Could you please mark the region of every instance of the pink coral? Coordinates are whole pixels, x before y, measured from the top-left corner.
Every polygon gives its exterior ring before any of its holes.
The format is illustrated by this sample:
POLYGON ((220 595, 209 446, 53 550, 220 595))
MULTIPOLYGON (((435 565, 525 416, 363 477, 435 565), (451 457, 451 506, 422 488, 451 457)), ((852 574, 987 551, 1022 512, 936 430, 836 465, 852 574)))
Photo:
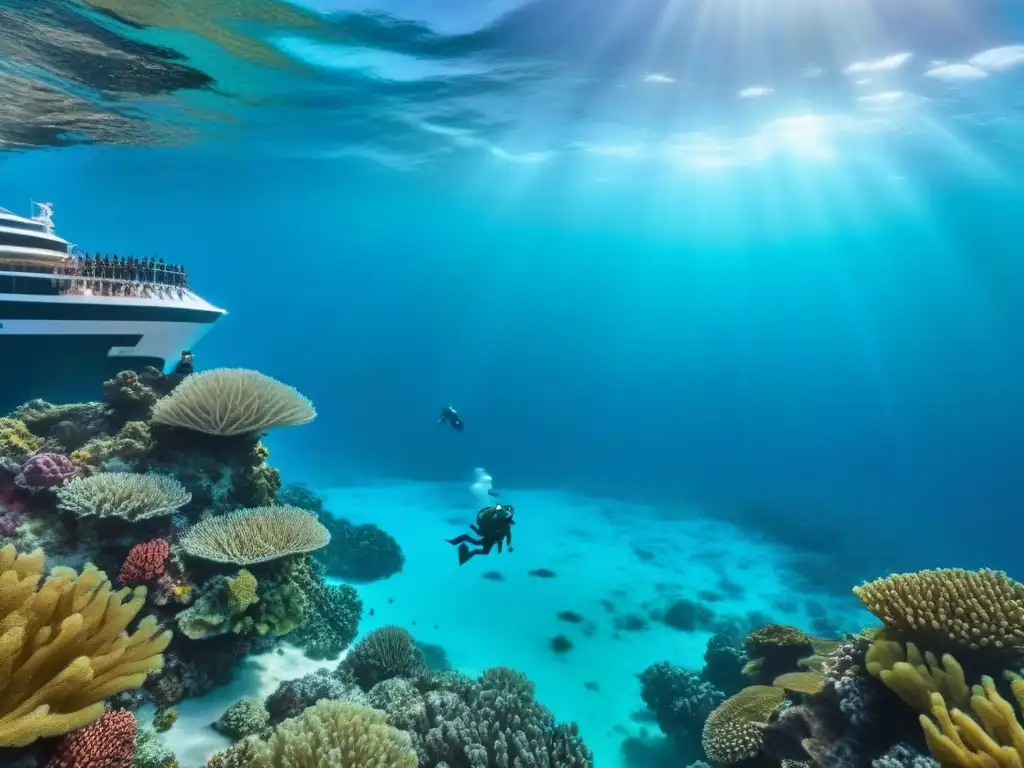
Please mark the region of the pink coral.
POLYGON ((25 493, 17 486, 0 483, 0 511, 8 511, 16 514, 20 514, 24 512, 27 506, 23 497, 25 493))
POLYGON ((15 482, 20 486, 34 490, 45 488, 50 488, 62 485, 78 473, 78 469, 73 465, 68 457, 58 453, 38 453, 28 458, 23 464, 15 482))
POLYGON ((107 712, 93 724, 70 734, 61 741, 54 755, 45 768, 130 768, 134 757, 137 726, 135 716, 126 709, 107 712))
POLYGON ((122 583, 137 581, 149 581, 162 575, 165 569, 165 564, 170 552, 168 541, 161 539, 156 539, 151 541, 137 544, 130 550, 120 572, 119 578, 122 583))

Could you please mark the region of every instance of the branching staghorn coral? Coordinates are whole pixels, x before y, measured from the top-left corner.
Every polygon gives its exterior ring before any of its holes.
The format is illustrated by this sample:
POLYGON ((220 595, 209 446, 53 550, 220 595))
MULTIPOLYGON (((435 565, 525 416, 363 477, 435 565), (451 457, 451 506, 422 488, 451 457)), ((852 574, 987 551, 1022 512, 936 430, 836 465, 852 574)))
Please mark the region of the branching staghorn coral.
POLYGON ((43 553, 18 554, 12 545, 0 550, 0 746, 25 746, 41 738, 64 734, 95 722, 104 713, 102 698, 140 687, 149 673, 162 668, 162 653, 171 639, 171 632, 160 632, 155 618, 145 617, 130 636, 125 631, 145 603, 146 590, 142 587, 114 592, 106 575, 88 564, 80 575, 69 568, 56 568, 43 580, 43 553))
POLYGON ((61 509, 71 512, 80 517, 93 516, 104 518, 114 517, 130 522, 173 514, 191 500, 191 494, 175 479, 166 475, 123 473, 99 473, 90 477, 77 477, 58 491, 58 504, 61 509))
POLYGON ((225 515, 209 517, 201 521, 186 532, 180 543, 185 552, 193 557, 220 563, 246 566, 273 560, 290 555, 309 552, 327 545, 330 540, 330 533, 310 512, 293 507, 272 506, 239 510, 225 515))
POLYGON ((1024 646, 1024 585, 1012 579, 1003 572, 986 569, 971 571, 953 568, 892 575, 855 587, 853 591, 866 608, 882 620, 886 628, 936 651, 948 648, 989 649, 1000 651, 1020 651, 1024 646))
POLYGON ((253 370, 221 368, 190 375, 169 395, 157 401, 150 416, 153 422, 224 437, 258 433, 276 427, 301 425, 314 420, 316 412, 311 402, 296 390, 272 378, 253 370))
POLYGON ((411 746, 409 735, 388 725, 382 712, 347 702, 323 700, 296 717, 285 721, 278 726, 266 741, 249 737, 228 750, 213 756, 207 765, 221 768, 417 768, 417 757, 411 746))

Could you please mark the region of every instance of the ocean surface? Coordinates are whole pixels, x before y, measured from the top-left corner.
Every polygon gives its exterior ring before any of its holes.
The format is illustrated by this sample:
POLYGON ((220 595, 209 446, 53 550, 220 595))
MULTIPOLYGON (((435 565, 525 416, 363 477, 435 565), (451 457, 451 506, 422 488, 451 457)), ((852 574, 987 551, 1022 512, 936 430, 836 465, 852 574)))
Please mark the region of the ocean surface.
MULTIPOLYGON (((445 649, 454 667, 475 674, 498 663, 523 669, 560 720, 576 720, 600 767, 648 766, 636 745, 659 731, 633 715, 643 708, 635 675, 657 660, 699 669, 709 632, 616 631, 603 599, 645 614, 669 599, 718 589, 717 617, 760 615, 833 636, 871 621, 849 590, 865 579, 927 567, 997 568, 1019 577, 1024 501, 1024 8, 1004 0, 648 0, 597 3, 580 0, 317 0, 295 5, 280 0, 0 0, 0 205, 27 216, 32 200, 53 202, 58 233, 88 251, 159 256, 186 264, 194 289, 229 312, 195 351, 198 368, 251 367, 296 387, 317 405, 316 421, 265 440, 284 480, 318 489, 332 514, 381 526, 399 541, 408 561, 402 573, 359 589, 373 612, 359 632, 396 622, 445 649), (515 551, 459 564, 445 539, 467 526, 479 506, 468 489, 479 466, 517 514, 515 551), (437 427, 438 411, 450 403, 463 416, 464 433, 437 427), (594 625, 588 635, 555 617, 576 610, 594 625), (549 638, 565 632, 573 651, 554 654, 549 638)), ((235 699, 236 689, 213 705, 183 704, 178 738, 182 768, 201 767, 214 742, 184 743, 235 699)), ((6 360, 4 377, 33 361, 6 360)))

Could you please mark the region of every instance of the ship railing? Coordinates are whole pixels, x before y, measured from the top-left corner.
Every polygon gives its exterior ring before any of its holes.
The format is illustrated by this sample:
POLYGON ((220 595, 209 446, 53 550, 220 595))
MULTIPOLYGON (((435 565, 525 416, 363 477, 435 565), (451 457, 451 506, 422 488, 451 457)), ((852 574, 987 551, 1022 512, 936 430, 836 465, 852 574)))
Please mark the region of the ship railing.
POLYGON ((176 299, 183 300, 194 296, 188 287, 138 279, 125 279, 91 276, 76 274, 72 275, 52 274, 51 279, 61 295, 98 296, 110 296, 115 297, 176 299))

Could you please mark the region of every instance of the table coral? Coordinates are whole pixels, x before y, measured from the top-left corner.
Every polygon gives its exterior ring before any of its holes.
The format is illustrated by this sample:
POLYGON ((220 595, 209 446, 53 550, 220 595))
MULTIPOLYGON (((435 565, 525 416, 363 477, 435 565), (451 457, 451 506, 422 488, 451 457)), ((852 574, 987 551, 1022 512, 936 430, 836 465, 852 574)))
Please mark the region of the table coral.
POLYGON ((251 565, 311 551, 327 545, 330 540, 330 533, 310 512, 292 507, 272 506, 240 510, 224 515, 206 518, 187 531, 181 541, 182 548, 189 556, 214 562, 239 565, 251 565))

